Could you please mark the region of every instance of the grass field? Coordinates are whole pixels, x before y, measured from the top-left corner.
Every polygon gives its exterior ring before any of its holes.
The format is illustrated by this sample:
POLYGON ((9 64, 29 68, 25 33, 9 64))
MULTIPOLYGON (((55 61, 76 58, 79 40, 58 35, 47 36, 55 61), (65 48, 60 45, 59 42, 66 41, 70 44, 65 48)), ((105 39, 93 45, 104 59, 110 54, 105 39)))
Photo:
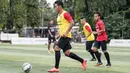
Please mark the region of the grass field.
MULTIPOLYGON (((33 67, 30 73, 48 73, 47 70, 48 70, 54 66, 54 53, 50 54, 47 53, 47 45, 16 45, 4 44, 0 44, 0 73, 23 73, 21 67, 23 63, 27 62, 31 63, 33 67)), ((112 67, 108 68, 105 67, 106 63, 106 61, 103 54, 102 55, 103 65, 99 67, 95 67, 96 61, 93 62, 89 61, 87 62, 88 67, 86 71, 83 71, 80 63, 67 57, 66 58, 62 52, 62 56, 60 64, 60 72, 58 73, 130 73, 130 48, 112 47, 108 47, 109 52, 110 54, 112 65, 112 67)), ((84 44, 72 44, 73 48, 72 51, 84 58, 88 60, 90 59, 91 58, 88 52, 84 50, 86 49, 85 48, 84 44)))

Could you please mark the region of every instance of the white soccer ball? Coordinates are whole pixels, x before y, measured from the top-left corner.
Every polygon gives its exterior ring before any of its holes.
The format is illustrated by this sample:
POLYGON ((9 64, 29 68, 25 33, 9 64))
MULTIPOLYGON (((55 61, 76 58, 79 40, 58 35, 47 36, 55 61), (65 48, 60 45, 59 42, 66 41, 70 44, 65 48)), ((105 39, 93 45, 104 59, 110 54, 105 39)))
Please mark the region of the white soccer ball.
POLYGON ((32 68, 32 65, 29 63, 25 63, 22 65, 22 69, 25 73, 29 73, 32 68))

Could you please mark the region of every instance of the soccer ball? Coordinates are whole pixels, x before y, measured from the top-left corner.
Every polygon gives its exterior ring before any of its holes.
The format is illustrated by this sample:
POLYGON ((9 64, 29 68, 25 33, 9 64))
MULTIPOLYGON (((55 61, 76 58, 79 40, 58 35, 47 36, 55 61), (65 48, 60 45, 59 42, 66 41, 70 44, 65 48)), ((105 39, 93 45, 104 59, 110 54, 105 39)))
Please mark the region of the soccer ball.
POLYGON ((22 65, 22 69, 25 73, 29 73, 32 68, 32 65, 29 63, 25 63, 22 65))

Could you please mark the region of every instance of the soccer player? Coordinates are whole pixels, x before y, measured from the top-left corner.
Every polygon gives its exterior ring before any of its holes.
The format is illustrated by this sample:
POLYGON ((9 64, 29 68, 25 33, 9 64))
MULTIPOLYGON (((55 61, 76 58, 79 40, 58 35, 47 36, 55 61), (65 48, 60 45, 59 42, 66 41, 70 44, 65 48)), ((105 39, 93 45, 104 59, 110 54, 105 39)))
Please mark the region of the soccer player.
POLYGON ((56 46, 55 49, 55 64, 54 68, 53 68, 47 71, 50 72, 59 72, 59 65, 61 56, 60 51, 62 49, 65 55, 66 56, 78 61, 82 64, 83 69, 86 70, 86 60, 83 59, 75 54, 76 53, 70 52, 71 47, 72 48, 70 43, 71 37, 72 39, 71 30, 74 23, 72 19, 72 18, 68 12, 63 9, 63 3, 61 1, 57 1, 54 3, 55 7, 55 8, 58 13, 57 22, 59 29, 59 34, 58 38, 59 36, 59 41, 58 41, 56 46))
POLYGON ((87 23, 85 18, 81 18, 81 23, 83 26, 83 31, 85 35, 86 41, 87 39, 86 44, 86 49, 90 54, 92 57, 93 58, 89 61, 96 61, 95 55, 93 51, 91 50, 93 43, 95 39, 95 38, 92 32, 91 26, 87 23))
MULTIPOLYGON (((110 67, 111 65, 109 53, 107 51, 107 45, 106 40, 107 42, 107 36, 104 24, 102 20, 101 19, 100 20, 101 16, 99 12, 97 12, 94 14, 94 18, 96 21, 96 31, 92 33, 97 34, 97 36, 96 41, 92 50, 96 52, 97 52, 100 47, 101 47, 102 50, 104 54, 107 61, 106 67, 110 67)), ((95 65, 98 66, 102 65, 101 58, 100 60, 101 55, 102 54, 98 53, 96 54, 98 59, 98 63, 95 65)))
MULTIPOLYGON (((50 47, 52 41, 53 39, 53 44, 56 40, 55 37, 56 29, 54 25, 54 20, 52 20, 51 19, 50 24, 48 27, 48 53, 51 53, 50 50, 51 52, 50 47)), ((53 47, 52 52, 55 46, 54 44, 53 47)))

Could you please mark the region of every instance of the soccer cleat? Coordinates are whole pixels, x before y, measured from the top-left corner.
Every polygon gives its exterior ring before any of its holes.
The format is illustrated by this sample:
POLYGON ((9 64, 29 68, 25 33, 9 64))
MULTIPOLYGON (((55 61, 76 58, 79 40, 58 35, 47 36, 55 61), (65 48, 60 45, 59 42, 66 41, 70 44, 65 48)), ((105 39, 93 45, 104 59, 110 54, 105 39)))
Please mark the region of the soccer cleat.
POLYGON ((93 58, 89 61, 97 61, 95 60, 97 59, 93 58))
POLYGON ((55 50, 53 49, 51 49, 51 52, 55 52, 55 50))
POLYGON ((85 59, 82 64, 83 70, 86 70, 87 65, 86 64, 87 61, 85 59))
POLYGON ((99 66, 103 64, 102 61, 101 63, 98 63, 94 66, 99 66))
POLYGON ((58 69, 54 67, 55 68, 53 68, 47 71, 50 72, 59 72, 59 69, 58 69))
POLYGON ((109 68, 111 65, 111 63, 109 63, 105 65, 107 66, 105 67, 109 68))

